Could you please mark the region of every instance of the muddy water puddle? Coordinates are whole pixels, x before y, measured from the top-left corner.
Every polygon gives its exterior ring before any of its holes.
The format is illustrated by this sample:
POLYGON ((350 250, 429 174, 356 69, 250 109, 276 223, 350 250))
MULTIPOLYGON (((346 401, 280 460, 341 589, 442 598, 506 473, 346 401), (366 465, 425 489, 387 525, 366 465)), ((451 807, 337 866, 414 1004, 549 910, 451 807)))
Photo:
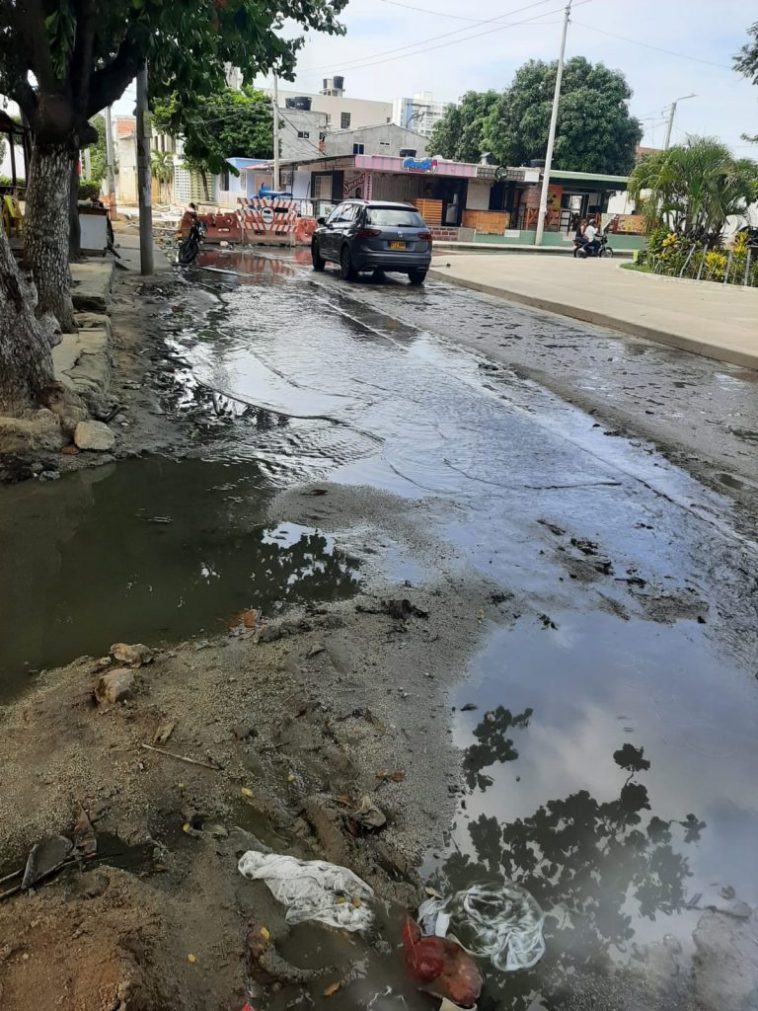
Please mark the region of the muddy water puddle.
POLYGON ((692 955, 691 935, 705 907, 733 909, 736 902, 758 903, 753 851, 758 825, 752 786, 756 764, 752 709, 753 686, 722 662, 700 630, 687 623, 659 626, 607 616, 555 613, 556 629, 540 629, 534 622, 519 620, 511 630, 499 629, 472 664, 469 680, 457 691, 456 741, 463 750, 466 791, 443 852, 426 866, 435 884, 446 891, 493 877, 505 877, 525 885, 546 911, 547 954, 534 970, 509 976, 490 975, 487 992, 509 1008, 527 1009, 536 992, 553 1008, 572 977, 581 993, 583 974, 644 958, 644 945, 661 943, 668 934, 681 939, 684 962, 692 955))
POLYGON ((0 697, 7 698, 24 688, 32 671, 64 663, 81 654, 104 654, 113 641, 171 642, 184 637, 217 634, 243 609, 253 608, 271 616, 287 603, 332 600, 355 592, 358 577, 355 563, 335 548, 333 540, 313 529, 290 524, 277 525, 266 521, 266 506, 272 493, 258 469, 249 464, 151 459, 124 462, 78 473, 54 483, 28 482, 2 491, 0 542, 3 576, 0 586, 0 697))
MULTIPOLYGON (((468 326, 501 329, 504 340, 547 325, 521 308, 510 313, 432 284, 424 293, 399 284, 339 286, 332 277, 313 282, 296 260, 267 256, 203 256, 208 270, 196 273, 219 300, 200 324, 173 313, 163 407, 195 418, 210 463, 139 461, 48 485, 21 486, 0 520, 0 546, 13 578, 0 586, 1 613, 10 631, 0 647, 6 679, 23 680, 22 670, 105 650, 114 638, 155 640, 214 633, 234 611, 300 599, 321 600, 354 592, 357 566, 328 538, 307 527, 267 525, 264 510, 274 490, 314 479, 372 486, 418 502, 420 521, 447 546, 437 559, 413 558, 413 581, 475 572, 502 588, 502 624, 489 628, 456 696, 455 739, 464 752, 465 791, 453 827, 423 868, 441 890, 507 877, 525 884, 547 911, 548 954, 532 972, 501 976, 483 964, 486 986, 480 1009, 567 1007, 566 979, 581 993, 590 974, 610 979, 609 966, 635 960, 638 948, 672 933, 688 951, 701 906, 723 903, 722 892, 756 903, 753 855, 758 822, 755 794, 755 624, 751 608, 753 549, 734 528, 731 503, 664 461, 648 443, 622 438, 523 377, 438 341, 469 306, 468 326)), ((365 976, 329 999, 316 987, 299 1003, 283 990, 272 1007, 428 1007, 398 971, 399 956, 332 939, 322 930, 302 927, 284 945, 293 962, 304 964, 305 953, 351 965, 365 961, 365 976)), ((600 996, 586 1008, 632 1007, 600 996)), ((396 942, 397 917, 385 925, 386 939, 396 942)))

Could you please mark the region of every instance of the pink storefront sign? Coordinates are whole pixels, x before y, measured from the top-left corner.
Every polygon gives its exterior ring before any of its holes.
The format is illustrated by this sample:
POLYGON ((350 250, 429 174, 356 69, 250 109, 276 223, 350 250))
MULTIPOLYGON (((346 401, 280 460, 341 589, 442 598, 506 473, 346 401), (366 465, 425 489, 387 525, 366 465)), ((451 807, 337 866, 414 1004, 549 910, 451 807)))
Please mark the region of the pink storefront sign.
POLYGON ((355 169, 403 174, 424 174, 462 178, 475 178, 477 173, 477 165, 447 161, 439 158, 429 159, 415 159, 378 155, 355 155, 355 169))

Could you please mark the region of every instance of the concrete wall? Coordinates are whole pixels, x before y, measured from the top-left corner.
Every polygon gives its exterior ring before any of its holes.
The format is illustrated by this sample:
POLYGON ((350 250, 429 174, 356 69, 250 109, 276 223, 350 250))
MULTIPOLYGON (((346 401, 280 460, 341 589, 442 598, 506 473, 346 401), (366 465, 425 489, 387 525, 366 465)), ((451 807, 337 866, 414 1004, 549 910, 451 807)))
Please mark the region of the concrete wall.
MULTIPOLYGON (((392 118, 392 103, 351 98, 343 96, 328 96, 318 94, 307 96, 311 98, 311 111, 323 113, 328 117, 328 128, 334 131, 388 123, 392 118), (341 113, 347 113, 350 117, 349 126, 341 127, 341 113)), ((301 91, 279 91, 279 104, 287 115, 294 110, 284 109, 287 98, 299 97, 308 94, 301 91)))
POLYGON ((392 124, 383 125, 327 134, 325 142, 325 154, 331 156, 352 155, 356 144, 363 144, 363 155, 378 155, 399 156, 401 149, 415 149, 417 153, 416 157, 423 159, 426 155, 426 138, 416 133, 392 124))
POLYGON ((305 159, 318 157, 321 152, 319 147, 320 137, 326 133, 327 127, 327 119, 324 113, 286 108, 281 110, 279 139, 280 143, 280 157, 285 160, 305 159))

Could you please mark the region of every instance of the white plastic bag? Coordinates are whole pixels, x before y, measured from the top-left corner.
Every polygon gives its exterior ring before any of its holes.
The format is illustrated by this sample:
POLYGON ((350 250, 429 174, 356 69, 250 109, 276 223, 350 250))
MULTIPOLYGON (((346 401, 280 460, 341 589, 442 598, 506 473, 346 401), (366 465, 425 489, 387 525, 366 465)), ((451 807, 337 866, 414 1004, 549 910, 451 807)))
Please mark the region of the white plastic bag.
POLYGON ((449 933, 471 954, 489 957, 494 967, 505 972, 530 968, 538 962, 545 952, 543 933, 544 915, 537 902, 525 888, 510 882, 500 885, 475 885, 448 898, 429 898, 419 907, 418 916, 423 932, 443 937, 449 933))
POLYGON ((370 927, 373 921, 373 912, 368 904, 374 897, 373 890, 350 870, 324 861, 303 861, 293 857, 249 850, 239 859, 238 869, 243 876, 264 881, 276 899, 287 906, 286 921, 291 924, 312 920, 350 931, 362 931, 370 927))

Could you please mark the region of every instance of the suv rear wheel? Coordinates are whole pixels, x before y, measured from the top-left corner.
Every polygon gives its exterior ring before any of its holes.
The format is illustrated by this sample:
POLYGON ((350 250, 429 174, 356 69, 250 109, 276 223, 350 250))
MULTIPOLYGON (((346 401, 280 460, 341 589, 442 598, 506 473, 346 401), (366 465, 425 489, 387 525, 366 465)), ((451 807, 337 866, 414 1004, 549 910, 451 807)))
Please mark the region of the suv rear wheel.
POLYGON ((348 281, 354 280, 356 276, 356 272, 352 262, 351 254, 349 246, 345 245, 342 249, 340 257, 340 271, 342 279, 348 281))
POLYGON ((314 241, 311 246, 313 271, 324 271, 325 263, 319 252, 318 246, 316 241, 314 241))
POLYGON ((408 275, 411 285, 420 285, 424 283, 427 272, 425 269, 417 268, 416 269, 410 270, 408 275))

